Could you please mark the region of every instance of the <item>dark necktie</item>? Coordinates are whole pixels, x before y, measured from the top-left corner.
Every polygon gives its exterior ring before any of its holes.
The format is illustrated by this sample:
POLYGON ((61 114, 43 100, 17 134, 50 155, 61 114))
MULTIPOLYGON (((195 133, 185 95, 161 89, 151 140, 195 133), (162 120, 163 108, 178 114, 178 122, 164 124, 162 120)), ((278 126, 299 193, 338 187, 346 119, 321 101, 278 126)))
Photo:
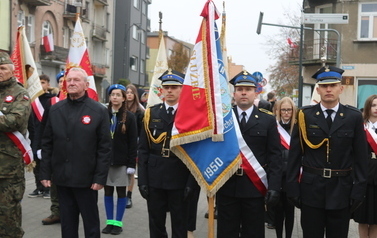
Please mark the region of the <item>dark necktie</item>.
POLYGON ((117 118, 116 116, 117 112, 113 112, 110 125, 110 129, 112 138, 113 138, 115 131, 117 122, 117 118))
POLYGON ((242 116, 241 120, 240 129, 243 130, 246 126, 246 112, 242 112, 241 114, 242 116))
POLYGON ((331 128, 332 122, 331 114, 335 111, 331 109, 327 109, 326 111, 328 115, 327 115, 326 119, 329 129, 331 128))
POLYGON ((168 115, 169 121, 172 121, 173 117, 173 113, 172 113, 174 109, 173 107, 169 107, 168 110, 168 115))
POLYGON ((375 129, 375 133, 377 134, 377 129, 375 129))

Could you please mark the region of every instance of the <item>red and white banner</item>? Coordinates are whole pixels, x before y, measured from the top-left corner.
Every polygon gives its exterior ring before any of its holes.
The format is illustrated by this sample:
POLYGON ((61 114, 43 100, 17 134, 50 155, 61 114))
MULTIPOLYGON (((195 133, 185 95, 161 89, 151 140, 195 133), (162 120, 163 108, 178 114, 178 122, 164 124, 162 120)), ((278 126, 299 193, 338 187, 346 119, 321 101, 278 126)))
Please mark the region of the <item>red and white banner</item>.
POLYGON ((161 82, 158 78, 168 69, 168 64, 166 50, 164 38, 162 33, 160 33, 161 37, 160 38, 160 43, 158 52, 154 69, 154 71, 150 86, 147 104, 147 107, 149 107, 162 102, 163 100, 161 82))
POLYGON ((28 92, 32 102, 39 96, 43 94, 44 92, 40 82, 39 75, 37 69, 30 47, 29 43, 26 36, 24 26, 21 26, 18 28, 16 40, 15 47, 11 55, 11 60, 13 61, 15 68, 14 74, 17 79, 20 83, 24 85, 28 92))
MULTIPOLYGON (((71 68, 81 68, 87 72, 88 76, 89 87, 88 90, 88 96, 94 100, 98 101, 98 96, 95 83, 90 60, 85 39, 85 36, 81 24, 81 20, 82 19, 78 18, 75 25, 75 28, 70 41, 71 42, 67 61, 66 66, 66 75, 71 68)), ((62 91, 59 95, 60 100, 65 99, 67 94, 66 87, 66 81, 64 80, 62 91)))
POLYGON ((365 128, 367 139, 368 142, 375 154, 376 153, 377 155, 377 135, 373 129, 367 128, 365 125, 365 128))
POLYGON ((45 50, 46 53, 54 51, 54 45, 53 34, 49 34, 43 37, 43 43, 45 50))
POLYGON ((290 147, 290 143, 291 137, 287 131, 282 127, 278 121, 277 120, 277 125, 278 131, 280 135, 281 143, 285 148, 289 150, 290 147))
MULTIPOLYGON (((23 136, 19 131, 14 131, 16 132, 5 132, 5 133, 14 143, 21 152, 24 160, 24 162, 26 165, 30 164, 33 160, 33 155, 32 150, 30 146, 30 141, 23 136)), ((3 114, 0 110, 0 116, 5 114, 3 114)))

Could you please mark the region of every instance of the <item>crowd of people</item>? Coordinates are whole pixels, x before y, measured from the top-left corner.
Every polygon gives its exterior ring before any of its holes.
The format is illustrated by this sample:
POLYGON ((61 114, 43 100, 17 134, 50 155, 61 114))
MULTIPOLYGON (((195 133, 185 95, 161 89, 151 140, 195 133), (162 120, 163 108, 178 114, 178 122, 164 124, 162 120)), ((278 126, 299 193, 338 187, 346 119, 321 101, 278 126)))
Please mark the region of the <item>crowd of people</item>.
MULTIPOLYGON (((0 237, 22 237, 24 233, 21 224, 21 202, 25 189, 23 151, 17 146, 13 135, 17 134, 30 139, 35 161, 34 171, 36 188, 28 197, 51 198, 51 215, 41 220, 44 225, 60 223, 62 238, 78 238, 79 216, 82 217, 85 237, 100 237, 101 233, 116 235, 123 233, 123 219, 127 208, 132 208, 132 194, 136 175, 140 194, 146 200, 150 238, 167 238, 166 217, 169 211, 171 219, 171 234, 173 238, 194 237, 200 187, 184 163, 170 149, 171 132, 177 110, 183 110, 178 106, 185 74, 168 69, 160 77, 164 101, 145 109, 140 100, 138 89, 133 85, 112 84, 107 90, 109 101, 107 108, 89 97, 87 90, 89 85, 86 72, 80 68, 71 68, 66 75, 62 71, 55 77, 60 86, 66 81, 67 99, 59 101, 58 90, 51 90, 48 75, 39 76, 44 92, 37 100, 43 110, 43 115, 36 114, 27 92, 14 78, 14 65, 7 54, 0 52, 0 157, 0 237), (98 204, 98 191, 104 188, 105 224, 100 224, 98 204)), ((354 219, 359 225, 360 238, 377 237, 377 176, 377 95, 372 95, 366 100, 363 112, 353 107, 340 103, 342 70, 331 66, 325 66, 313 75, 318 85, 317 92, 321 98, 320 103, 297 109, 291 98, 285 97, 277 100, 275 93, 268 93, 268 100, 258 100, 257 81, 254 75, 244 70, 229 80, 234 87, 234 104, 233 111, 241 134, 251 152, 248 156, 254 158, 252 170, 241 164, 237 170, 216 193, 217 238, 265 237, 265 223, 276 231, 276 238, 292 237, 295 207, 301 210, 301 225, 304 238, 347 238, 350 219, 354 219), (268 187, 264 189, 258 186, 258 179, 267 178, 268 187)))

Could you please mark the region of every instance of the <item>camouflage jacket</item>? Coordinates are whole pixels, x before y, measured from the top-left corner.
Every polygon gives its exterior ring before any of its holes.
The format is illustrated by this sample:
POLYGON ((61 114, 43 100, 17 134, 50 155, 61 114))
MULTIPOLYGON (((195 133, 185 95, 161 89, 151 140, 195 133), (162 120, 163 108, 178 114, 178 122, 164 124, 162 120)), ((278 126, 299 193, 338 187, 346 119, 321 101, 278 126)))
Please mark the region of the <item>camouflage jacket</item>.
POLYGON ((14 143, 4 132, 11 132, 18 131, 24 135, 26 134, 29 116, 31 111, 30 100, 27 91, 22 86, 18 84, 15 78, 12 78, 8 80, 0 82, 0 111, 4 114, 0 116, 0 178, 8 178, 24 171, 19 169, 23 167, 23 159, 20 150, 16 147, 14 143))

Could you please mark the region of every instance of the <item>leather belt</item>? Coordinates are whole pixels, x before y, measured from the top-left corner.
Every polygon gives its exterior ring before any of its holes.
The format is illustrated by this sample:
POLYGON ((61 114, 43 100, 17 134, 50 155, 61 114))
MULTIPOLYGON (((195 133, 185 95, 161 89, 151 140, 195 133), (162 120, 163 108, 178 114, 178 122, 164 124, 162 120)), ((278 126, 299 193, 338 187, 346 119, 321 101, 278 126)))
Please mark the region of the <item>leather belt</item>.
POLYGON ((321 168, 316 168, 305 166, 303 166, 303 171, 310 173, 319 175, 325 178, 347 176, 351 174, 352 168, 341 170, 337 169, 321 168))
POLYGON ((160 150, 154 149, 150 149, 150 153, 156 155, 166 158, 178 158, 175 154, 171 153, 170 154, 170 149, 163 148, 160 150))
MULTIPOLYGON (((235 173, 236 176, 242 176, 246 173, 244 173, 244 169, 241 167, 239 167, 235 173)), ((266 168, 267 164, 266 164, 261 167, 266 168)))

